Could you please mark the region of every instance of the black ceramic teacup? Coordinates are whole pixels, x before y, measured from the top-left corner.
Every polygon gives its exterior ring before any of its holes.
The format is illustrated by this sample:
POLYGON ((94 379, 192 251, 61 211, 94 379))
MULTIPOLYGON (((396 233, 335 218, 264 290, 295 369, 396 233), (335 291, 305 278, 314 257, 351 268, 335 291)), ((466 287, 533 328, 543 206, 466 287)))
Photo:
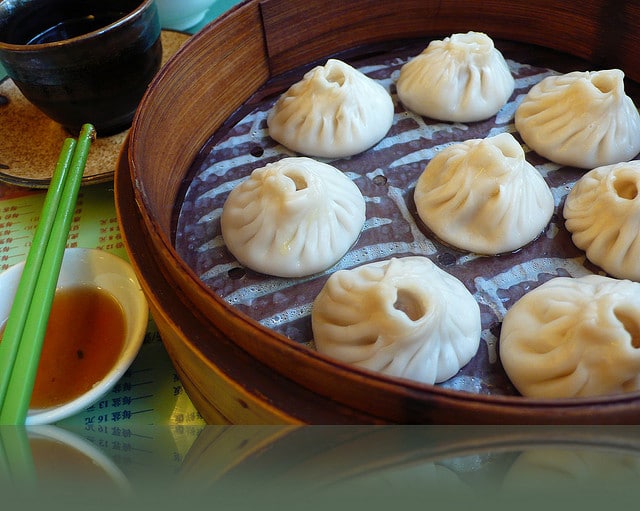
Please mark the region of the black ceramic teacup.
POLYGON ((77 134, 84 123, 93 123, 99 136, 114 134, 129 127, 138 104, 151 80, 159 69, 162 56, 159 19, 155 3, 151 0, 1 0, 0 4, 0 59, 8 75, 29 101, 73 134, 77 134))

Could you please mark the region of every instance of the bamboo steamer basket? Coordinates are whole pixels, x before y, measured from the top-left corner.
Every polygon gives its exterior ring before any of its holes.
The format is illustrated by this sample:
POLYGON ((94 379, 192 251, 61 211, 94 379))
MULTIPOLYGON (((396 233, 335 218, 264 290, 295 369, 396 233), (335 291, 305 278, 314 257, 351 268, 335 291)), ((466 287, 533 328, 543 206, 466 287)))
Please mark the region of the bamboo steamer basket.
POLYGON ((365 0, 329 4, 320 1, 246 0, 193 36, 158 74, 141 102, 116 172, 116 206, 128 253, 147 295, 162 338, 191 399, 208 422, 255 423, 492 423, 636 423, 640 421, 640 393, 634 393, 598 398, 562 400, 539 400, 513 396, 482 395, 408 382, 365 371, 330 359, 257 323, 222 300, 206 287, 177 253, 172 242, 173 208, 192 162, 209 138, 267 81, 303 65, 347 50, 405 38, 434 37, 471 30, 487 32, 494 38, 550 48, 586 60, 595 67, 620 67, 633 82, 640 82, 640 34, 635 27, 640 15, 640 1, 614 2, 592 0, 577 4, 549 1, 447 1, 411 0, 392 2, 365 0))

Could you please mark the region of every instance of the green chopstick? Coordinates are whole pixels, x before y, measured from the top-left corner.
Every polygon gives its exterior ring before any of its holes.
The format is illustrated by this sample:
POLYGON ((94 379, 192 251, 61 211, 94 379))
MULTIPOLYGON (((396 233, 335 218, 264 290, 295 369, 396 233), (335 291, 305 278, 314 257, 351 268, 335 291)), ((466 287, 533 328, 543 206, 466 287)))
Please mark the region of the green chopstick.
POLYGON ((39 271, 58 207, 64 184, 67 177, 76 143, 74 139, 66 139, 64 144, 44 202, 40 221, 35 232, 16 293, 10 314, 8 318, 0 347, 0 407, 4 400, 12 371, 21 337, 23 332, 27 314, 31 303, 39 271))
POLYGON ((24 424, 28 410, 49 316, 81 182, 90 146, 95 134, 95 128, 90 124, 85 124, 82 128, 77 142, 72 139, 66 139, 47 194, 38 226, 25 265, 0 347, 0 424, 24 424))

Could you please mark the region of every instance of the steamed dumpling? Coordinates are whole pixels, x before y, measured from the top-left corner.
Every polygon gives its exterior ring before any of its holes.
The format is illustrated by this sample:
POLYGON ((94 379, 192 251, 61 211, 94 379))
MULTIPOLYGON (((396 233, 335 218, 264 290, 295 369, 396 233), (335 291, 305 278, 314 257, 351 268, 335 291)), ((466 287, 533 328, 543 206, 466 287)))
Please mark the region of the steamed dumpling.
POLYGON ((365 201, 358 187, 345 175, 333 166, 304 157, 291 157, 275 162, 253 171, 250 176, 231 191, 223 207, 221 218, 221 226, 223 238, 230 252, 244 265, 258 272, 283 277, 298 277, 312 274, 329 268, 341 259, 358 237, 365 220, 365 201))
POLYGON ((504 317, 499 343, 501 361, 511 381, 523 396, 549 398, 585 397, 640 390, 640 283, 597 275, 589 275, 580 278, 560 277, 554 278, 526 294, 512 306, 504 317))
POLYGON ((640 281, 640 161, 636 160, 593 169, 580 178, 567 196, 563 212, 567 229, 571 232, 574 245, 585 251, 588 259, 614 277, 640 281))
POLYGON ((278 100, 268 115, 267 121, 270 137, 292 150, 308 156, 335 158, 348 157, 364 151, 383 139, 393 123, 394 107, 390 94, 382 85, 342 61, 331 59, 323 66, 318 66, 306 73, 301 81, 291 86, 278 100))
POLYGON ((559 164, 588 169, 634 159, 640 151, 640 116, 633 102, 624 91, 624 74, 620 69, 589 72, 574 72, 557 76, 549 76, 531 88, 516 111, 515 124, 525 143, 540 155, 559 164))
POLYGON ((431 231, 442 240, 458 248, 482 254, 495 254, 512 251, 520 248, 540 235, 547 225, 554 211, 554 198, 547 184, 537 170, 526 161, 523 149, 511 134, 504 133, 487 139, 472 139, 446 147, 431 160, 417 181, 414 197, 418 215, 431 231))
POLYGON ((445 381, 453 376, 473 358, 479 346, 481 327, 479 307, 466 287, 454 277, 440 269, 426 257, 411 256, 379 262, 369 263, 351 270, 340 270, 330 277, 314 302, 312 312, 312 326, 316 348, 321 352, 345 362, 393 376, 406 378, 429 384, 445 381))
POLYGON ((397 83, 397 95, 405 107, 420 115, 440 120, 456 122, 472 122, 486 119, 496 114, 507 102, 514 90, 515 81, 502 54, 495 47, 491 38, 484 33, 469 32, 464 34, 454 34, 442 40, 432 41, 422 53, 411 60, 402 67, 397 83))

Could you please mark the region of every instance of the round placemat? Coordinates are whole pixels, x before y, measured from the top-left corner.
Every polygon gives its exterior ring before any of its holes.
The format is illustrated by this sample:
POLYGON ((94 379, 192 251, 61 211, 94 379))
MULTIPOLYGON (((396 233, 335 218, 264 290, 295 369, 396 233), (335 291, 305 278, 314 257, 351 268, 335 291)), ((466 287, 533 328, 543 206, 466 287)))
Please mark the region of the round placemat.
MULTIPOLYGON (((15 185, 33 188, 46 188, 50 182, 63 142, 70 135, 63 127, 47 117, 25 98, 9 77, 0 82, 0 180, 15 185)), ((92 145, 87 162, 82 184, 93 184, 112 180, 120 150, 129 130, 125 131, 108 137, 99 137, 92 145)), ((163 65, 191 35, 187 33, 169 30, 163 30, 161 35, 163 48, 163 65)))

